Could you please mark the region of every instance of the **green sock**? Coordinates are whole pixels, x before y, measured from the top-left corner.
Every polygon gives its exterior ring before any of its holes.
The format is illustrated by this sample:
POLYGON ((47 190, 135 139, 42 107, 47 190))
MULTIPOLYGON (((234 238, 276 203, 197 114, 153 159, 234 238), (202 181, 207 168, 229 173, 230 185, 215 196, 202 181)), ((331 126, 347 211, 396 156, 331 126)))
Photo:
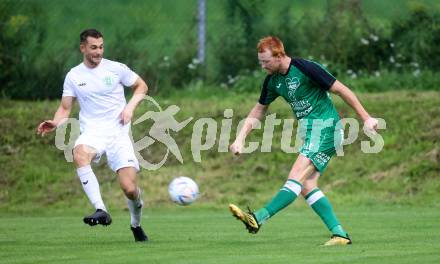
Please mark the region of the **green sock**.
POLYGON ((268 211, 265 207, 262 208, 254 212, 254 214, 257 220, 258 224, 260 224, 260 225, 267 221, 270 217, 270 213, 268 211))
POLYGON ((289 179, 279 191, 268 204, 264 207, 256 211, 255 215, 259 224, 263 224, 266 221, 271 217, 284 208, 294 201, 301 191, 302 185, 298 182, 294 180, 289 179))
POLYGON ((338 225, 334 227, 331 230, 332 234, 336 234, 344 237, 347 237, 347 233, 343 229, 341 225, 338 225))
POLYGON ((327 227, 332 234, 343 236, 347 236, 347 233, 343 229, 338 220, 328 199, 324 195, 321 190, 317 188, 312 191, 305 196, 306 201, 312 208, 316 214, 320 217, 327 227))

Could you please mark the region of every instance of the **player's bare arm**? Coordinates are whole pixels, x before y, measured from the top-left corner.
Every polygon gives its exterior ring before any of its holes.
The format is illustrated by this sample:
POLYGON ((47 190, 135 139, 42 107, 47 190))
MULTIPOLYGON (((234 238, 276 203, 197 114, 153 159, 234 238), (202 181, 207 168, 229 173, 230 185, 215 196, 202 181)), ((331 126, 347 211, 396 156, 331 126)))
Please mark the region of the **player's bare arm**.
POLYGON ((70 96, 63 96, 60 105, 54 115, 53 119, 51 120, 46 120, 40 123, 38 127, 37 128, 37 134, 44 136, 49 133, 56 129, 56 127, 63 123, 69 116, 73 105, 74 99, 74 97, 70 96))
POLYGON ((240 155, 242 151, 245 140, 248 134, 250 133, 254 126, 257 122, 262 120, 266 113, 268 108, 268 105, 263 105, 259 103, 256 103, 256 104, 252 109, 248 115, 243 126, 234 142, 230 146, 230 151, 235 155, 240 155))
POLYGON ((342 83, 337 80, 335 82, 329 90, 331 92, 341 97, 347 104, 351 106, 363 121, 366 128, 371 131, 376 131, 378 123, 377 119, 371 117, 362 105, 355 94, 346 86, 342 83))
POLYGON ((124 109, 121 113, 121 123, 126 124, 130 122, 133 116, 133 114, 137 106, 144 98, 148 91, 148 87, 143 79, 139 77, 133 85, 132 87, 133 91, 133 95, 132 97, 124 109))

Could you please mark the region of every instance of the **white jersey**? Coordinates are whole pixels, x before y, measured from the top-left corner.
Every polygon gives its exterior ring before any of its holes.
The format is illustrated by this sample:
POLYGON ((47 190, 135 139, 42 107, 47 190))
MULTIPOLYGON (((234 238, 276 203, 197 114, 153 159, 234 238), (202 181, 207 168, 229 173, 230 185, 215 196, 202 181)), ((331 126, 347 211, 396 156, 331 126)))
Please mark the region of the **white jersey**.
POLYGON ((72 96, 76 98, 80 106, 79 120, 81 133, 87 131, 91 133, 101 134, 102 132, 107 133, 110 131, 119 131, 122 127, 120 115, 126 104, 123 86, 132 86, 139 76, 124 64, 106 59, 102 59, 99 65, 94 68, 89 68, 82 63, 70 70, 66 76, 63 89, 63 96, 72 96))

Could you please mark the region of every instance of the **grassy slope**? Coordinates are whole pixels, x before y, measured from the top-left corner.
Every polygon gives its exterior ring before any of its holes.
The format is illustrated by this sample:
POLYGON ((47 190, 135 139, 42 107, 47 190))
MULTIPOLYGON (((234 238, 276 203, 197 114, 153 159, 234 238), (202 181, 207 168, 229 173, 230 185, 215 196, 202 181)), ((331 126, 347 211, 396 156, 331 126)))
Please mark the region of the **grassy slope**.
POLYGON ((49 217, 26 217, 8 216, 0 218, 0 258, 3 263, 132 263, 245 263, 344 263, 436 263, 440 262, 438 227, 439 211, 420 208, 381 206, 356 208, 352 207, 338 208, 339 216, 351 234, 354 242, 353 246, 326 248, 319 245, 328 239, 328 235, 319 219, 308 209, 304 207, 294 209, 291 207, 279 214, 263 227, 258 235, 251 235, 246 232, 242 224, 232 218, 226 210, 201 209, 197 205, 186 208, 160 209, 146 210, 143 222, 151 240, 148 244, 134 244, 128 227, 128 213, 115 213, 113 224, 107 228, 99 227, 90 228, 82 223, 79 216, 68 213, 53 215, 49 217))
MULTIPOLYGON (((439 92, 390 92, 377 94, 359 94, 371 114, 387 120, 387 130, 380 132, 385 141, 384 150, 378 154, 365 154, 360 151, 360 140, 367 140, 365 136, 360 137, 355 143, 345 148, 345 156, 332 159, 328 169, 321 179, 321 187, 336 202, 355 204, 404 203, 436 205, 434 201, 440 191, 440 165, 439 149, 440 123, 439 92)), ((2 100, 1 104, 0 153, 0 209, 18 211, 45 208, 61 208, 66 205, 77 209, 88 205, 73 170, 73 165, 65 162, 63 152, 54 147, 54 135, 44 138, 35 137, 35 127, 40 120, 51 117, 59 102, 23 102, 2 100)), ((167 186, 171 179, 178 175, 188 175, 199 183, 202 195, 199 202, 209 205, 222 206, 231 201, 256 207, 271 197, 283 182, 297 154, 286 154, 280 150, 280 127, 276 127, 272 153, 255 153, 242 156, 239 160, 232 159, 230 153, 218 153, 216 144, 211 150, 202 152, 202 163, 194 162, 191 153, 190 144, 194 120, 185 129, 173 135, 179 145, 184 161, 181 165, 172 155, 164 167, 155 171, 141 170, 140 183, 146 194, 148 206, 165 206, 170 204, 167 194, 167 186)), ((192 90, 178 93, 166 98, 156 98, 162 108, 176 103, 181 109, 176 119, 180 121, 192 116, 196 118, 205 117, 216 118, 219 128, 224 109, 230 108, 234 109, 233 128, 244 117, 255 102, 256 94, 234 94, 205 87, 203 92, 192 90)), ((123 207, 125 203, 114 174, 106 167, 105 162, 94 167, 100 181, 104 198, 110 206, 123 207)), ((279 98, 270 110, 280 118, 292 118, 290 108, 279 98)), ((162 158, 165 150, 161 144, 154 144, 149 153, 142 153, 146 159, 158 161, 162 158)), ((134 127, 135 141, 147 133, 149 126, 143 123, 134 127)), ((355 116, 341 101, 336 100, 337 107, 344 117, 355 116)), ((146 111, 155 109, 145 104, 137 112, 137 117, 146 111)), ((261 142, 261 132, 257 131, 250 139, 261 142)))

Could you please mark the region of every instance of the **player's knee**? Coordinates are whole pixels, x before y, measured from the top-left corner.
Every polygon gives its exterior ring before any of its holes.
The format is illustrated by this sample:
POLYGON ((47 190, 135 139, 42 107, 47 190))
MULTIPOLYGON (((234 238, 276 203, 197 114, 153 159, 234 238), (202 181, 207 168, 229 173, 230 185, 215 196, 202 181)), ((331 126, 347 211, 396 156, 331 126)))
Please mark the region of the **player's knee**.
POLYGON ((136 185, 132 184, 133 185, 124 186, 122 187, 123 191, 127 198, 131 199, 135 199, 138 195, 138 187, 137 189, 136 185))
POLYGON ((73 157, 74 161, 77 166, 78 167, 82 167, 87 165, 90 164, 90 155, 85 148, 81 145, 76 147, 75 147, 73 151, 73 157))

